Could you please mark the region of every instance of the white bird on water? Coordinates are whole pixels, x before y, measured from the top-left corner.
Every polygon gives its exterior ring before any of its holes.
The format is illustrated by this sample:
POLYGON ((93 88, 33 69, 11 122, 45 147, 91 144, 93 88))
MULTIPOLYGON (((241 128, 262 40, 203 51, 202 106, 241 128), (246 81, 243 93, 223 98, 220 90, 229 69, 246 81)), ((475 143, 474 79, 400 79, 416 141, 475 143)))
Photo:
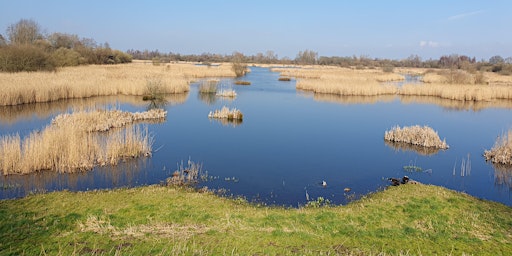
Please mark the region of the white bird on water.
POLYGON ((322 186, 325 187, 327 186, 327 184, 325 180, 322 181, 322 186))

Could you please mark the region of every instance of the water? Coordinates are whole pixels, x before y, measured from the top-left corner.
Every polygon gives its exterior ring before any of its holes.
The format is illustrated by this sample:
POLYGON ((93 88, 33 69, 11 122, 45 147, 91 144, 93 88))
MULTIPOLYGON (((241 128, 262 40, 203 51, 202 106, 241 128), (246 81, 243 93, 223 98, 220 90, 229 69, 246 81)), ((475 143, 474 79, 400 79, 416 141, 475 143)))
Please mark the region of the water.
MULTIPOLYGON (((158 149, 152 157, 128 161, 115 167, 99 168, 86 173, 72 174, 39 173, 34 175, 1 177, 0 198, 20 197, 30 193, 67 189, 82 190, 135 186, 161 183, 177 169, 177 164, 188 159, 201 163, 210 176, 209 180, 198 185, 216 189, 227 189, 229 194, 269 204, 296 206, 306 204, 306 192, 311 200, 322 196, 337 204, 343 204, 354 198, 383 188, 389 184, 386 178, 408 176, 423 183, 437 185, 464 192, 477 197, 512 205, 512 168, 497 168, 486 162, 482 156, 483 151, 492 147, 497 136, 512 127, 511 102, 471 104, 430 98, 369 97, 344 97, 295 91, 295 82, 279 82, 279 75, 263 68, 251 68, 252 72, 242 79, 252 82, 250 86, 232 86, 239 93, 235 100, 199 97, 197 85, 192 85, 190 94, 176 95, 169 99, 167 121, 160 124, 150 124, 149 128, 155 139, 154 148, 158 149), (413 150, 404 150, 388 144, 383 139, 384 132, 396 125, 431 125, 451 147, 444 151, 419 153, 413 150), (209 111, 223 107, 236 107, 244 113, 244 121, 239 125, 227 124, 207 118, 209 111), (421 167, 421 172, 408 172, 402 167, 411 165, 421 167), (470 168, 460 170, 463 163, 470 168), (327 183, 326 188, 321 185, 322 181, 327 183)), ((23 135, 34 129, 41 129, 57 114, 78 106, 108 106, 113 104, 122 109, 132 111, 144 111, 148 106, 137 97, 85 99, 78 102, 66 101, 42 107, 25 110, 6 108, 1 109, 0 135, 18 132, 23 135)), ((221 80, 221 86, 231 86, 232 79, 221 80)))

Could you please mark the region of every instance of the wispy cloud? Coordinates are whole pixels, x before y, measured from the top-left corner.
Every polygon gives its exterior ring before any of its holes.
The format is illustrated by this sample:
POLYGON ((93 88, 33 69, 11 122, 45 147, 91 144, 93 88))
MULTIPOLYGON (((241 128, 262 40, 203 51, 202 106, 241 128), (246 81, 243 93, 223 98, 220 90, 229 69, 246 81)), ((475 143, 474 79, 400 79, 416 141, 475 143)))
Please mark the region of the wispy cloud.
POLYGON ((484 10, 477 10, 479 11, 468 12, 455 15, 448 17, 448 20, 458 20, 462 19, 479 14, 484 12, 484 10))
POLYGON ((431 41, 420 41, 419 46, 423 48, 426 47, 435 48, 440 46, 440 43, 439 42, 431 41))

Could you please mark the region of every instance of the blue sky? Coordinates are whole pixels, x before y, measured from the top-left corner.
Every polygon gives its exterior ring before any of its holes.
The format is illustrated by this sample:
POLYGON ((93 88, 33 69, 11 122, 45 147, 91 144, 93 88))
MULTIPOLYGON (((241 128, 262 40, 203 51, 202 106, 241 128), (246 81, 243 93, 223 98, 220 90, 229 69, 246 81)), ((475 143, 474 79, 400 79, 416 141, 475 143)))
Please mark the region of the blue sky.
POLYGON ((265 1, 222 0, 214 1, 168 1, 90 0, 82 1, 46 0, 0 0, 0 33, 4 35, 7 27, 23 18, 36 20, 47 33, 62 32, 95 39, 99 43, 108 42, 112 48, 121 50, 144 49, 191 54, 211 53, 230 54, 236 50, 248 55, 271 50, 280 56, 294 58, 299 51, 307 49, 317 51, 320 56, 368 56, 374 58, 404 59, 414 53, 426 59, 454 53, 484 59, 497 55, 512 57, 512 1, 506 0, 475 1, 471 0, 389 1, 300 1, 265 1))

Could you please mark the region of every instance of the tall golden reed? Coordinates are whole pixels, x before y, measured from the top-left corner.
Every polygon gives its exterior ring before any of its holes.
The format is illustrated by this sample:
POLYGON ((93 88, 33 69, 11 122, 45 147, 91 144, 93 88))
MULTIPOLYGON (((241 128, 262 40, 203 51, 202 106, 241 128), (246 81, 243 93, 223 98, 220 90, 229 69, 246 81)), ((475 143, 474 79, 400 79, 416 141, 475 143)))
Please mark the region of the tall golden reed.
POLYGON ((114 65, 96 65, 72 67, 66 67, 54 72, 0 73, 0 106, 53 101, 64 99, 86 98, 97 96, 122 95, 142 95, 146 93, 148 79, 160 79, 162 86, 162 93, 181 93, 189 91, 189 84, 199 78, 229 76, 234 77, 230 64, 224 64, 217 66, 209 67, 190 64, 168 64, 164 66, 155 66, 137 62, 132 64, 114 65))
POLYGON ((147 127, 143 128, 139 126, 130 126, 102 133, 96 131, 106 131, 105 127, 121 127, 136 120, 156 118, 161 118, 161 111, 137 113, 130 113, 115 111, 105 114, 100 111, 92 112, 79 112, 75 116, 66 114, 56 117, 54 121, 41 131, 33 131, 23 139, 17 134, 0 137, 0 172, 5 175, 14 174, 26 174, 37 171, 50 170, 61 172, 71 172, 91 170, 95 165, 116 165, 120 159, 127 157, 135 157, 143 155, 150 156, 152 148, 152 138, 148 132, 147 127), (126 121, 126 116, 132 114, 131 122, 126 121), (118 117, 124 121, 110 121, 118 117), (91 123, 100 124, 90 128, 91 123))

